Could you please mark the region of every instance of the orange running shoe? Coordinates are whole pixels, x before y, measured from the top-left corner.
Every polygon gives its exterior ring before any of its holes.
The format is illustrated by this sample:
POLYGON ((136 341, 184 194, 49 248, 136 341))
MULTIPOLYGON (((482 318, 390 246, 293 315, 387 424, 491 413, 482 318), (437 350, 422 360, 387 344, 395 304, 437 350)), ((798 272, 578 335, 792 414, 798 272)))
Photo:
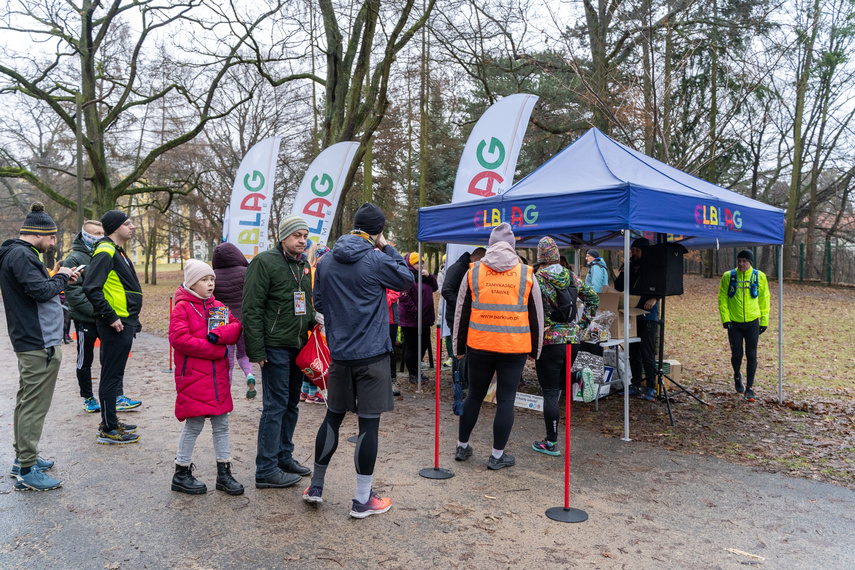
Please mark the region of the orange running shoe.
POLYGON ((390 498, 382 498, 376 495, 372 488, 368 501, 363 504, 354 499, 352 502, 352 509, 350 513, 351 517, 361 519, 376 514, 381 514, 387 512, 391 507, 392 503, 390 498))

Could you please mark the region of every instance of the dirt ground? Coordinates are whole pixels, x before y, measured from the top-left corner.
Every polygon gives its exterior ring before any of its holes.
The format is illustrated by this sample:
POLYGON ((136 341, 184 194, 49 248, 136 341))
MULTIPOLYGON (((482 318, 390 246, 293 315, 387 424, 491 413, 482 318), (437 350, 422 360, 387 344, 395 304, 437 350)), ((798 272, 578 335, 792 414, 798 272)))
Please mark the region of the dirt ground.
MULTIPOLYGON (((453 461, 457 423, 444 392, 440 420, 440 466, 454 471, 454 478, 438 482, 419 477, 418 470, 434 465, 434 395, 430 389, 418 394, 408 385, 394 412, 383 416, 374 488, 394 501, 389 513, 357 521, 348 516, 355 483, 351 444, 343 439, 356 433, 356 419, 349 416, 342 428, 342 441, 328 473, 323 505, 306 505, 300 498, 303 485, 281 490, 257 490, 253 485, 259 399, 247 401, 239 382, 233 388, 236 407, 231 416, 231 443, 235 477, 247 487, 246 495, 234 498, 213 490, 216 471, 209 428, 199 438, 194 458, 198 477, 212 489, 204 496, 184 496, 170 490, 174 454, 181 425, 173 416, 174 387, 165 339, 143 333, 137 338, 126 374, 126 392, 145 401, 139 411, 122 414, 124 421, 139 424, 139 444, 118 447, 95 444, 98 416, 83 413, 74 375, 74 346, 65 346, 62 368, 40 448, 43 455, 57 461, 53 474, 64 481, 62 489, 46 493, 12 492, 12 477, 0 481, 0 567, 65 568, 436 568, 517 567, 530 564, 594 568, 735 568, 747 565, 780 568, 852 567, 855 562, 855 492, 839 486, 781 475, 703 455, 675 452, 641 441, 626 442, 592 428, 597 417, 609 424, 606 413, 596 414, 590 405, 576 407, 570 452, 570 505, 588 512, 589 520, 579 524, 556 523, 545 516, 546 508, 563 506, 564 460, 534 453, 530 442, 542 438, 542 416, 520 409, 507 451, 517 456, 517 466, 496 472, 487 471, 493 409, 487 403, 471 440, 476 454, 464 464, 453 461)), ((16 386, 15 359, 4 327, 0 327, 0 366, 10 371, 0 398, 0 464, 12 465, 11 428, 16 386)), ((322 405, 302 404, 295 439, 298 460, 311 466, 314 435, 326 409, 322 405)), ((633 400, 631 411, 636 417, 643 402, 633 400)))

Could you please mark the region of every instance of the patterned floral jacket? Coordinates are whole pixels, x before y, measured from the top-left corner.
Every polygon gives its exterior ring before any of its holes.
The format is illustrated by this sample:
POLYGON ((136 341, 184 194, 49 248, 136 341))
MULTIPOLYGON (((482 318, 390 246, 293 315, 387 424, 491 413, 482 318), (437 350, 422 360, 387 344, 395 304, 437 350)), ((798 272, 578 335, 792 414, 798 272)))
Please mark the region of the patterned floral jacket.
POLYGON ((599 303, 599 299, 594 289, 580 280, 577 276, 558 264, 539 269, 535 275, 541 291, 544 309, 544 345, 551 344, 579 344, 582 331, 588 327, 592 320, 599 303), (578 298, 583 301, 584 307, 576 321, 571 323, 558 323, 553 321, 550 315, 557 307, 557 296, 556 289, 566 289, 572 279, 578 291, 578 298))

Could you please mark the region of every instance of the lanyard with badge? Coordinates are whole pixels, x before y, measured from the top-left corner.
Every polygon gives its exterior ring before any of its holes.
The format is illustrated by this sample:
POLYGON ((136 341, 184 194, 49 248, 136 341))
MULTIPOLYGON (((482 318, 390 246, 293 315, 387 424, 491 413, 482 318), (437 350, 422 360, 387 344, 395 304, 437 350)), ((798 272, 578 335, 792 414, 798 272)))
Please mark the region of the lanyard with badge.
MULTIPOLYGON (((294 292, 294 315, 307 315, 306 298, 306 293, 302 289, 294 292)), ((301 287, 301 279, 295 274, 291 265, 286 256, 286 264, 289 268, 290 271, 298 286, 298 288, 301 287)))

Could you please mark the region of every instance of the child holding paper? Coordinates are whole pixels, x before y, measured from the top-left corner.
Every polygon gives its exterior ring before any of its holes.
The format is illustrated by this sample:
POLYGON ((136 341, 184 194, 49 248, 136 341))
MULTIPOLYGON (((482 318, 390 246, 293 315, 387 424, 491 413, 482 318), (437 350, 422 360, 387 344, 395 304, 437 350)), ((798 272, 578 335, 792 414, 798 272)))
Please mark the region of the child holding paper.
POLYGON ((242 495, 245 488, 232 477, 230 461, 228 415, 233 409, 228 370, 227 345, 233 345, 241 335, 242 325, 232 316, 227 308, 213 297, 215 278, 213 269, 202 261, 191 259, 185 264, 184 283, 178 287, 175 295, 176 303, 170 318, 169 341, 175 352, 175 378, 177 393, 175 412, 177 419, 185 422, 178 444, 172 490, 189 494, 203 494, 207 492, 207 486, 193 477, 191 460, 195 442, 204 425, 206 417, 210 419, 217 463, 216 488, 232 495, 242 495))

